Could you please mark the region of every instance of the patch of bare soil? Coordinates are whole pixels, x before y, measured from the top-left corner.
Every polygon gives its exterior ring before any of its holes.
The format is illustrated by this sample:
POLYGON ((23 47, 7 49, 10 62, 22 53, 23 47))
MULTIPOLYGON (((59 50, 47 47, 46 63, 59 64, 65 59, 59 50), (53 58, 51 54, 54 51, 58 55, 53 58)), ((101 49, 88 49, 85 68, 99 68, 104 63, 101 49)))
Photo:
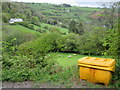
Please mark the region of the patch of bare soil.
POLYGON ((54 86, 50 84, 46 83, 37 83, 29 81, 25 81, 27 82, 14 82, 16 83, 12 82, 3 82, 2 84, 2 88, 61 88, 61 86, 54 86))
MULTIPOLYGON (((96 87, 95 83, 94 85, 93 83, 92 87, 91 86, 87 81, 83 80, 79 80, 79 82, 75 83, 74 82, 71 84, 56 85, 53 85, 49 83, 37 83, 29 81, 21 82, 14 82, 16 83, 10 82, 3 82, 2 84, 2 88, 89 88, 93 88, 96 87)), ((105 88, 105 86, 101 85, 98 86, 100 87, 96 86, 98 87, 96 88, 105 88)))
POLYGON ((12 82, 3 82, 2 85, 3 88, 32 88, 32 84, 34 83, 27 81, 25 82, 14 82, 16 83, 12 82))

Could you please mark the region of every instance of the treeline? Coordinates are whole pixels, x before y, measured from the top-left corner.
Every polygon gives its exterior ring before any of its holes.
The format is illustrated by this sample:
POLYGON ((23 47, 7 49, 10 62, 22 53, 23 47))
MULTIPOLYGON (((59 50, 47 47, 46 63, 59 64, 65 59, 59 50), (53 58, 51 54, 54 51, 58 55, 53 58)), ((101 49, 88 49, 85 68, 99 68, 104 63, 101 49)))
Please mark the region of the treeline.
MULTIPOLYGON (((73 33, 70 33, 66 35, 61 34, 60 32, 54 31, 47 33, 43 33, 38 39, 29 41, 22 44, 19 44, 18 47, 16 47, 16 51, 12 51, 15 53, 20 53, 24 55, 33 56, 35 59, 36 55, 43 56, 47 55, 46 54, 46 53, 51 52, 67 52, 71 53, 72 52, 81 54, 90 55, 103 55, 103 53, 106 48, 103 44, 104 42, 103 37, 105 37, 106 33, 106 31, 105 31, 100 28, 97 31, 91 30, 88 34, 87 31, 82 35, 77 34, 73 33), (101 35, 100 33, 105 33, 101 35)), ((12 46, 16 46, 16 42, 15 44, 16 41, 14 41, 12 45, 12 46)), ((5 52, 9 52, 10 49, 5 49, 5 52)), ((18 44, 20 42, 18 41, 17 41, 18 44)), ((11 48, 11 46, 8 47, 11 48)), ((14 38, 16 38, 15 36, 14 38)))

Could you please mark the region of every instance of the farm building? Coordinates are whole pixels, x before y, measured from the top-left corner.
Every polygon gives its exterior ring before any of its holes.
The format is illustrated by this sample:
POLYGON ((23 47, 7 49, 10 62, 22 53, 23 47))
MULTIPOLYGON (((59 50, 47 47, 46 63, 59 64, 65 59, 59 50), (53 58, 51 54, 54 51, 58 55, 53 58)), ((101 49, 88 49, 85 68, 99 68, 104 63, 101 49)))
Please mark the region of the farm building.
POLYGON ((17 22, 22 22, 24 21, 20 18, 11 18, 9 21, 10 24, 17 22))

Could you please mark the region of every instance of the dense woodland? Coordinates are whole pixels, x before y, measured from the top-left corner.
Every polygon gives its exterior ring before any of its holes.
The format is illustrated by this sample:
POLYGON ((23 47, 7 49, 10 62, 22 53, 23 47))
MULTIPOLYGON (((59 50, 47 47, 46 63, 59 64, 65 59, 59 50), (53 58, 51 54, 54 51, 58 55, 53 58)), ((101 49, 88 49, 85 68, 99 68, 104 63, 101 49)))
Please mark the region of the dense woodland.
POLYGON ((113 77, 110 86, 113 87, 120 87, 120 42, 119 44, 120 36, 119 17, 118 8, 119 2, 112 4, 109 9, 105 4, 103 8, 98 8, 80 7, 72 6, 68 4, 63 4, 59 5, 44 3, 28 3, 6 2, 2 2, 2 40, 3 38, 2 45, 2 81, 20 82, 21 81, 31 81, 50 82, 54 82, 65 83, 64 79, 65 80, 70 80, 71 77, 78 79, 78 73, 75 73, 77 70, 76 66, 72 67, 68 67, 70 68, 64 71, 63 67, 55 60, 54 56, 49 56, 50 53, 55 53, 59 52, 64 53, 74 53, 88 56, 92 55, 97 56, 103 56, 116 59, 116 70, 114 74, 113 72, 113 77), (10 24, 9 21, 12 18, 19 18, 23 19, 23 22, 16 23, 10 24))

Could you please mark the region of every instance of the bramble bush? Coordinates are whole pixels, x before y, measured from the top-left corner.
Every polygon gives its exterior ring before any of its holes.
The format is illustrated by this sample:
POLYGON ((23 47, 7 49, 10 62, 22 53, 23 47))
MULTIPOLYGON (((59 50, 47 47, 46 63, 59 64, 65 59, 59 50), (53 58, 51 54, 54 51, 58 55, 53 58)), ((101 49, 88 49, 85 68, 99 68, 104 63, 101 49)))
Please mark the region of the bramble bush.
POLYGON ((57 64, 52 56, 46 59, 44 59, 44 62, 39 63, 37 62, 41 60, 40 59, 38 60, 33 58, 29 58, 26 56, 21 55, 17 56, 10 57, 6 55, 4 57, 3 55, 2 70, 2 81, 20 82, 23 81, 39 81, 45 79, 46 81, 47 76, 49 76, 57 73, 58 71, 59 73, 62 69, 59 64, 57 64))
POLYGON ((47 33, 49 34, 45 34, 39 38, 34 41, 30 41, 20 45, 19 47, 17 46, 16 45, 15 40, 16 42, 16 38, 11 39, 9 42, 2 42, 3 44, 3 49, 2 56, 3 54, 2 63, 2 81, 8 81, 17 82, 22 81, 35 80, 40 80, 48 78, 47 76, 49 76, 58 72, 62 70, 62 68, 55 62, 54 58, 50 57, 49 58, 45 58, 45 56, 48 57, 47 54, 49 51, 54 50, 52 51, 56 50, 55 46, 56 44, 54 43, 59 35, 60 34, 52 33, 47 33), (55 36, 56 38, 53 37, 55 36))
POLYGON ((107 36, 104 40, 104 45, 108 47, 108 49, 107 47, 104 53, 104 55, 106 55, 110 57, 115 59, 116 61, 115 73, 113 73, 113 76, 111 84, 113 87, 120 87, 120 44, 119 46, 120 42, 119 44, 120 40, 120 32, 119 34, 120 30, 120 28, 119 30, 120 26, 118 26, 118 23, 116 23, 115 22, 114 27, 113 29, 109 29, 108 32, 107 36))

